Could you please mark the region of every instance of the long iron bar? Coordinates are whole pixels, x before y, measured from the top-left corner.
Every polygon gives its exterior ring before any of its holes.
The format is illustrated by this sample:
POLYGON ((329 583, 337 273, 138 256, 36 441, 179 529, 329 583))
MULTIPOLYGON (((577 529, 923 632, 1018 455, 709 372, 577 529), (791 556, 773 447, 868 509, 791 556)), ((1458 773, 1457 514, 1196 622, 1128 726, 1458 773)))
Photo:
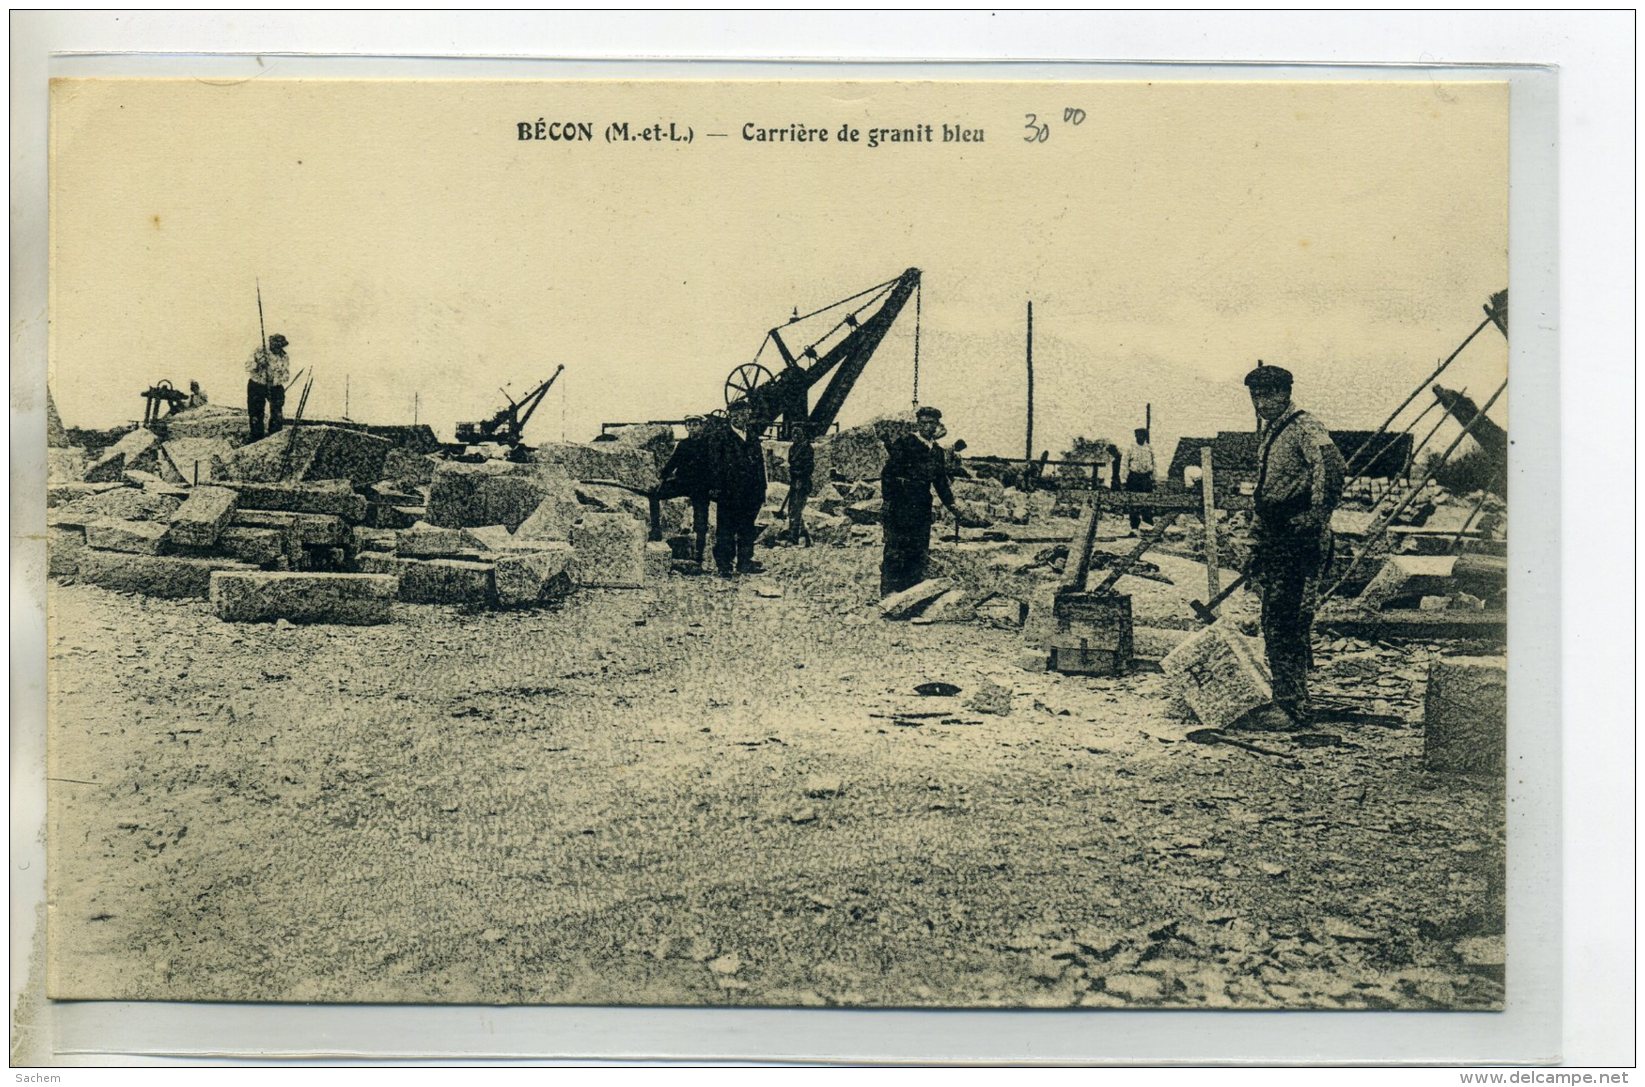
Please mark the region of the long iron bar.
MULTIPOLYGON (((1440 418, 1420 442, 1413 447, 1411 454, 1411 458, 1413 462, 1432 439, 1449 416, 1448 414, 1442 414, 1440 418)), ((1389 495, 1395 493, 1395 489, 1390 486, 1390 489, 1377 498, 1368 509, 1367 513, 1373 513, 1379 508, 1389 495)), ((1435 404, 1441 403, 1436 399, 1435 404)), ((1430 405, 1430 409, 1435 405, 1430 405)))
POLYGON ((1456 554, 1463 538, 1478 515, 1481 511, 1491 492, 1491 488, 1495 486, 1503 473, 1499 467, 1495 472, 1482 490, 1480 497, 1471 510, 1467 517, 1450 542, 1447 548, 1447 553, 1456 554))
POLYGON ((1416 386, 1412 391, 1375 431, 1345 462, 1351 471, 1355 461, 1376 439, 1382 435, 1397 416, 1419 395, 1422 390, 1439 377, 1483 329, 1492 323, 1491 317, 1487 316, 1449 356, 1438 366, 1434 372, 1416 386))
POLYGON ((1334 595, 1358 567, 1363 558, 1383 539, 1399 515, 1406 510, 1437 473, 1464 439, 1468 437, 1479 422, 1507 388, 1506 378, 1475 417, 1446 448, 1429 468, 1421 480, 1394 509, 1384 517, 1356 556, 1326 594, 1322 594, 1321 599, 1334 595))

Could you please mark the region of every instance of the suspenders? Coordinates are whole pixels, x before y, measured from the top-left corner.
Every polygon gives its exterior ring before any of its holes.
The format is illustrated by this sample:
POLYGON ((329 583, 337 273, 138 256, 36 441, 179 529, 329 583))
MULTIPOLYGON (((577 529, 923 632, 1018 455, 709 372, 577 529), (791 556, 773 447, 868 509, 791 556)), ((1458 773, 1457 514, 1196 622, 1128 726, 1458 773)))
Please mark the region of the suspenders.
POLYGON ((1303 409, 1297 409, 1270 428, 1266 436, 1262 447, 1258 478, 1254 495, 1260 498, 1266 477, 1268 467, 1269 457, 1273 444, 1284 430, 1303 413, 1303 409))

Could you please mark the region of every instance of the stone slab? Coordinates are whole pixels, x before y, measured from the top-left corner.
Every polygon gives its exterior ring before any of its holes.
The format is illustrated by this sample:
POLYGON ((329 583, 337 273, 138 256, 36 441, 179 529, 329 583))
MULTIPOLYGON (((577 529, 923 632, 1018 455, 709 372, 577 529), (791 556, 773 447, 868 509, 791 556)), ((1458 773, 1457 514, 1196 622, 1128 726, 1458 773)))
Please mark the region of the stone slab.
POLYGON ((1503 775, 1506 762, 1506 661, 1504 657, 1454 657, 1437 660, 1431 663, 1424 710, 1424 763, 1429 770, 1452 774, 1503 775))
POLYGON ((125 486, 116 485, 91 494, 84 494, 68 504, 49 507, 47 515, 48 524, 84 527, 94 521, 109 518, 137 521, 167 521, 182 504, 175 498, 125 486))
POLYGON ((1367 607, 1380 607, 1397 597, 1410 596, 1447 595, 1458 560, 1455 556, 1394 555, 1388 558, 1358 596, 1358 604, 1367 607))
POLYGON ((203 438, 221 439, 236 447, 249 442, 250 430, 249 418, 243 411, 220 405, 207 405, 165 418, 164 423, 168 440, 203 438))
POLYGON ((231 525, 223 530, 216 544, 218 550, 241 561, 261 566, 281 562, 296 564, 291 544, 296 537, 295 527, 281 528, 262 528, 231 525))
POLYGON ((151 555, 160 554, 167 537, 168 525, 153 521, 136 521, 113 518, 103 518, 93 521, 84 527, 87 546, 99 549, 151 555))
POLYGON ((381 479, 403 486, 426 486, 432 482, 435 469, 440 462, 438 458, 396 447, 390 449, 385 457, 381 479))
POLYGON ((393 530, 372 528, 364 526, 353 526, 350 531, 350 546, 357 552, 393 552, 397 541, 397 533, 393 530))
POLYGON ((284 619, 294 623, 316 623, 364 625, 385 623, 391 619, 391 606, 399 591, 396 577, 366 574, 261 572, 251 573, 217 572, 210 577, 209 594, 214 611, 222 620, 236 622, 264 622, 284 619))
POLYGON ((910 618, 941 596, 957 587, 954 581, 948 578, 935 578, 923 582, 882 599, 879 604, 880 612, 883 618, 896 620, 910 618))
POLYGON ((303 513, 324 514, 339 517, 350 523, 358 523, 364 518, 367 504, 365 497, 356 493, 347 480, 329 480, 287 484, 275 483, 235 482, 223 484, 239 493, 241 508, 303 513))
POLYGON ((304 546, 342 547, 349 540, 350 528, 341 517, 329 514, 305 513, 242 509, 237 511, 232 524, 248 527, 295 528, 299 543, 304 546))
POLYGON ((1211 728, 1226 728, 1251 711, 1273 701, 1270 682, 1255 643, 1242 635, 1225 620, 1221 620, 1187 638, 1161 660, 1162 670, 1201 722, 1211 728))
POLYGON ((86 550, 85 531, 79 526, 48 527, 47 534, 48 564, 48 577, 74 577, 78 572, 81 555, 86 550))
POLYGON ((970 603, 970 595, 959 589, 952 589, 938 597, 911 620, 915 625, 927 625, 935 623, 960 622, 968 622, 977 618, 977 613, 970 603))
POLYGON ((188 499, 173 512, 170 518, 170 541, 181 546, 208 547, 213 545, 224 528, 228 526, 235 513, 239 497, 235 491, 223 487, 201 486, 192 490, 188 499))
POLYGON ((362 572, 394 575, 399 578, 399 598, 402 602, 488 606, 495 601, 494 568, 493 563, 448 559, 423 560, 371 554, 359 556, 358 564, 362 572))
POLYGON ((496 558, 494 576, 498 605, 505 608, 526 607, 556 602, 563 599, 574 590, 574 581, 572 575, 575 553, 569 544, 557 544, 551 549, 502 555, 496 558))
POLYGON ((575 552, 574 575, 578 585, 591 587, 630 588, 643 586, 646 576, 646 526, 623 514, 589 512, 572 528, 570 542, 575 552))
POLYGON ((650 507, 648 498, 621 487, 610 485, 579 483, 573 489, 578 502, 584 506, 597 512, 621 513, 632 518, 649 523, 650 507))
POLYGON ((252 567, 232 559, 157 555, 141 555, 87 548, 80 556, 77 576, 80 581, 113 590, 169 598, 207 598, 211 573, 218 571, 250 571, 252 567))
POLYGON ((54 508, 73 504, 83 498, 113 490, 124 489, 124 484, 119 482, 93 483, 71 481, 64 483, 47 483, 46 500, 47 508, 54 508))
POLYGON ((511 550, 514 543, 513 537, 506 525, 491 525, 459 529, 459 540, 465 548, 486 552, 511 550))
POLYGON ((436 467, 430 487, 426 518, 433 525, 454 528, 503 524, 512 532, 519 528, 563 479, 554 472, 541 469, 534 465, 499 461, 445 462, 436 467))

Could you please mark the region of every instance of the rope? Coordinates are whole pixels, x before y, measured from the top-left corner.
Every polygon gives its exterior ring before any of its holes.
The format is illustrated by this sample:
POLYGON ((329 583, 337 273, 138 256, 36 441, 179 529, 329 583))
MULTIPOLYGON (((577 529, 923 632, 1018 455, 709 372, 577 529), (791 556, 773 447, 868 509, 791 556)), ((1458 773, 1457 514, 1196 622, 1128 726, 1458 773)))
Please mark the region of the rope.
POLYGON ((819 308, 801 316, 792 318, 786 323, 794 324, 812 317, 864 296, 893 286, 900 277, 878 284, 819 308))
MULTIPOLYGON (((1415 464, 1417 456, 1424 450, 1440 428, 1450 416, 1446 411, 1435 423, 1420 442, 1416 443, 1411 452, 1411 464, 1415 464)), ((1394 493, 1394 487, 1391 488, 1371 504, 1367 512, 1374 513, 1390 495, 1394 493)), ((1437 399, 1431 407, 1440 403, 1437 399)), ((1466 386, 1461 393, 1466 394, 1466 386)))

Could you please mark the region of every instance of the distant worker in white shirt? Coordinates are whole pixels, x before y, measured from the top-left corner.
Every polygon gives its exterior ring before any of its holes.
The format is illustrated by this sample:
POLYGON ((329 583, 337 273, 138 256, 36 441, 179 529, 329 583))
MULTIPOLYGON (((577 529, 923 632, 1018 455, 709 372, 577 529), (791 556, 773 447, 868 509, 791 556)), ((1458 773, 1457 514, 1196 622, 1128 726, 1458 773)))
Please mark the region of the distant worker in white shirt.
MULTIPOLYGON (((1153 492, 1155 488, 1155 459, 1149 440, 1150 436, 1148 428, 1137 428, 1134 432, 1134 440, 1126 452, 1123 461, 1124 489, 1128 492, 1153 492)), ((1136 536, 1141 522, 1145 521, 1151 528, 1153 521, 1151 511, 1133 511, 1130 516, 1130 535, 1136 536)))
POLYGON ((290 360, 286 350, 289 341, 281 333, 269 336, 266 347, 256 349, 245 365, 248 376, 247 395, 248 415, 250 419, 250 440, 256 441, 283 428, 283 407, 286 385, 290 375, 290 360), (267 409, 266 430, 264 417, 265 405, 267 409))

